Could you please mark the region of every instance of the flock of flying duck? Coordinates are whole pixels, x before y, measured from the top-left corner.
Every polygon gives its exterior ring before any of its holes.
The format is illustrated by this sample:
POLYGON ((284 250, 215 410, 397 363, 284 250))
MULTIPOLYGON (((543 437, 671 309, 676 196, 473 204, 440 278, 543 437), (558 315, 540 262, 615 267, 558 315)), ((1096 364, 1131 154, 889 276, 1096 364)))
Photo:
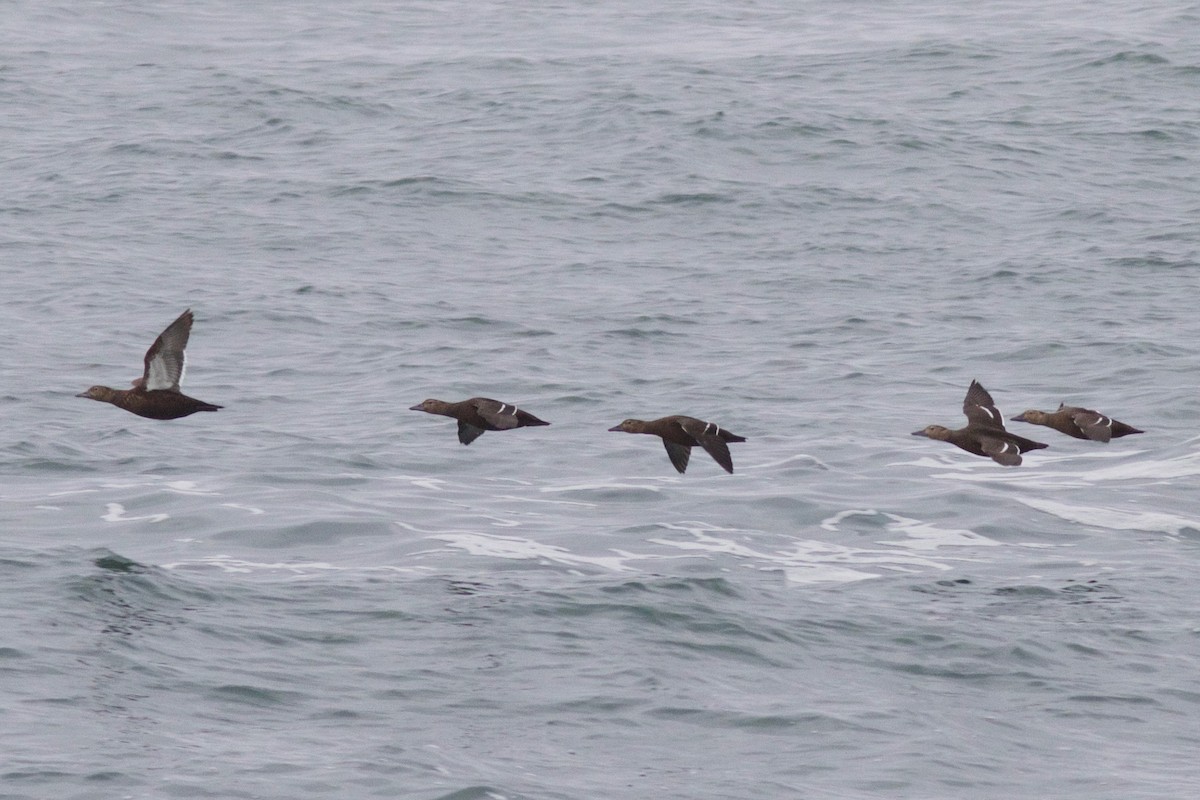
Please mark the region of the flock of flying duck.
MULTIPOLYGON (((117 389, 96 385, 77 396, 108 403, 143 417, 162 420, 181 418, 200 411, 216 411, 223 407, 186 396, 179 390, 185 367, 185 350, 193 323, 193 315, 189 308, 160 334, 145 354, 143 375, 133 381, 130 389, 117 389)), ((968 424, 956 430, 933 424, 911 434, 945 441, 975 455, 987 457, 1005 466, 1020 465, 1022 453, 1049 446, 1006 431, 1004 421, 988 392, 976 381, 972 381, 962 405, 968 424)), ((685 473, 693 446, 700 446, 728 473, 734 472, 728 443, 747 441, 718 425, 687 416, 675 415, 649 421, 627 419, 609 431, 651 434, 661 438, 674 468, 685 473)), ((428 399, 410 409, 457 419, 459 441, 466 446, 485 432, 550 424, 512 405, 477 396, 457 403, 428 399)), ((1049 427, 1076 438, 1104 442, 1143 431, 1089 409, 1062 405, 1054 412, 1028 410, 1012 420, 1049 427)))
MULTIPOLYGON (((911 434, 948 442, 975 455, 988 457, 1005 466, 1016 466, 1022 463, 1021 454, 1031 450, 1046 448, 1048 445, 1013 434, 1005 429, 1003 419, 989 393, 976 381, 972 381, 963 402, 963 412, 969 421, 965 427, 953 430, 939 425, 930 425, 911 434)), ((1049 427, 1072 437, 1108 443, 1111 439, 1144 432, 1093 410, 1061 404, 1055 413, 1029 409, 1011 420, 1049 427)))

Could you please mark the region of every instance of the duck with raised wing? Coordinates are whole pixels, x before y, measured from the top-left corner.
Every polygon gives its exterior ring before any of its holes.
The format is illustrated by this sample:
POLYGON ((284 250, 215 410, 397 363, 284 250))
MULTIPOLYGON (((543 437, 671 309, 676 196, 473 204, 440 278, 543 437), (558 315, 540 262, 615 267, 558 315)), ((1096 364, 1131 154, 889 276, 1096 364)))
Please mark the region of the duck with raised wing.
POLYGON ((193 322, 193 313, 189 308, 164 330, 145 354, 143 375, 132 382, 132 388, 124 390, 97 385, 75 396, 106 402, 142 417, 161 420, 181 418, 200 411, 214 411, 223 408, 182 394, 180 386, 185 370, 185 351, 193 322))
POLYGON ((1139 434, 1143 431, 1090 409, 1078 407, 1069 407, 1062 403, 1056 412, 1046 412, 1029 409, 1011 420, 1049 427, 1075 438, 1097 441, 1107 443, 1112 439, 1134 434, 1139 434))
POLYGON ((707 422, 688 416, 674 415, 648 421, 628 419, 608 430, 614 432, 638 433, 656 435, 662 439, 671 462, 679 473, 685 473, 688 464, 692 446, 702 446, 725 471, 733 473, 732 459, 727 443, 747 441, 746 439, 720 427, 714 423, 707 422))
POLYGON ((435 399, 428 399, 410 408, 412 410, 451 417, 458 421, 458 437, 461 444, 468 445, 485 432, 532 426, 542 426, 551 424, 513 405, 487 398, 476 397, 458 402, 447 402, 435 399))
POLYGON ((939 425, 932 425, 911 434, 951 443, 972 454, 989 457, 1001 465, 1016 466, 1022 463, 1021 454, 1030 450, 1046 448, 1048 445, 1015 435, 1005 429, 1002 417, 989 393, 978 382, 973 380, 964 399, 963 410, 969 423, 961 429, 949 429, 939 425))

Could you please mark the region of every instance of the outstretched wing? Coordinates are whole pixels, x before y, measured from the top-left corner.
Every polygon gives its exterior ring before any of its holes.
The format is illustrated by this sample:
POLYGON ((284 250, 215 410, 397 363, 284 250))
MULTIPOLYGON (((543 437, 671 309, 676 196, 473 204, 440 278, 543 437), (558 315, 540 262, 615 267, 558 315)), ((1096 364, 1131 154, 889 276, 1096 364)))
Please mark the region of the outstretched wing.
POLYGON ((460 442, 465 445, 469 445, 471 443, 485 432, 485 430, 460 420, 458 423, 458 437, 460 442))
POLYGON ((144 372, 139 384, 146 390, 164 390, 178 392, 185 372, 185 351, 193 321, 193 316, 190 309, 184 312, 159 335, 144 357, 144 372))
POLYGON ((685 472, 689 462, 691 447, 686 445, 682 445, 663 439, 664 445, 672 464, 680 474, 685 472))
POLYGON ((978 382, 973 380, 964 399, 963 412, 971 424, 1004 430, 1003 419, 991 396, 978 382))
POLYGON ((684 431, 701 445, 714 459, 719 465, 729 473, 733 473, 732 458, 727 444, 721 437, 721 428, 714 423, 709 423, 697 420, 687 420, 680 423, 684 431))

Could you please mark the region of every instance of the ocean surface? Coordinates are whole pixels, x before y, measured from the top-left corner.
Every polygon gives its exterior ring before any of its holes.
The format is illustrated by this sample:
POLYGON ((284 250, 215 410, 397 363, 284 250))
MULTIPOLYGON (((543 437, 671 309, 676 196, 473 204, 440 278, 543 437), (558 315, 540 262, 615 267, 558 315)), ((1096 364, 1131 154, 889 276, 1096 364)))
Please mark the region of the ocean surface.
POLYGON ((489 800, 1090 799, 1192 798, 1200 791, 1200 5, 1187 2, 598 2, 61 2, 3 1, 0 19, 0 799, 189 798, 489 800), (957 428, 970 380, 985 384, 1006 416, 1065 402, 1096 408, 1147 432, 1100 445, 1013 421, 1009 429, 1050 444, 1013 469, 909 433, 933 422, 957 428), (184 391, 225 409, 162 423, 73 396, 94 384, 127 386, 155 336, 187 307, 196 313, 184 391), (606 432, 625 418, 692 414, 741 434, 730 476, 698 448, 686 475, 675 473, 658 439, 606 432), (408 410, 427 397, 458 400, 477 394, 516 404, 553 424, 456 441, 454 421, 408 410))

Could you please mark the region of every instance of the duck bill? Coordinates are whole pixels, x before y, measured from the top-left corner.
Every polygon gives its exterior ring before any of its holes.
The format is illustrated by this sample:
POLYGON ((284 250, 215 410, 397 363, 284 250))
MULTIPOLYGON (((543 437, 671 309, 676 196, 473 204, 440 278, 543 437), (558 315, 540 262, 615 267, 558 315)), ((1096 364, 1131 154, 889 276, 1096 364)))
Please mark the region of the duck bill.
POLYGON ((1010 421, 1014 421, 1027 422, 1024 413, 1020 414, 1020 415, 1010 418, 1010 421))
POLYGON ((420 404, 408 408, 410 409, 408 410, 414 410, 418 411, 423 410, 420 404))
POLYGON ((910 433, 914 436, 919 436, 923 437, 928 438, 928 435, 925 430, 920 430, 910 433))
POLYGON ((610 432, 623 432, 622 426, 618 425, 608 429, 606 429, 610 432))

